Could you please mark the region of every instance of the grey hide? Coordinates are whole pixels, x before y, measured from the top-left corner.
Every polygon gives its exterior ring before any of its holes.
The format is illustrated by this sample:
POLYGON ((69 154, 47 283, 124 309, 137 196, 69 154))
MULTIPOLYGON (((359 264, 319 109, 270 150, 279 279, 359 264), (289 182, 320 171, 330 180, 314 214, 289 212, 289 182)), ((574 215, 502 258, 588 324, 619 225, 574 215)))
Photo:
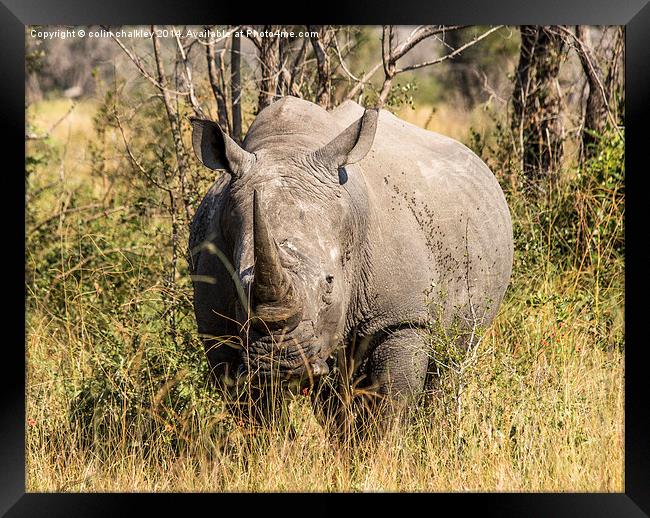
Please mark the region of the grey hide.
POLYGON ((263 382, 275 374, 285 379, 320 379, 353 359, 354 378, 395 399, 423 391, 429 360, 430 333, 444 331, 465 341, 493 320, 510 279, 513 256, 511 219, 505 197, 492 172, 472 151, 453 139, 414 126, 385 111, 366 110, 350 100, 330 112, 310 102, 286 96, 259 112, 241 147, 224 134, 214 122, 193 119, 193 144, 198 157, 207 167, 218 170, 216 180, 198 208, 191 226, 190 253, 196 318, 216 380, 231 379, 238 373, 252 373, 263 382))

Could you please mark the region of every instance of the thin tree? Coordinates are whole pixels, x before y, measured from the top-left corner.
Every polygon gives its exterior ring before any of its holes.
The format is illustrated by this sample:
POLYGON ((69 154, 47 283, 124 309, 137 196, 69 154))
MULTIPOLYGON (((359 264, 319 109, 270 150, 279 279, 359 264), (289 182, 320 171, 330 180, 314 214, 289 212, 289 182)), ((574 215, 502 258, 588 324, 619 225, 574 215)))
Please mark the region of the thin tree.
POLYGON ((231 48, 231 92, 232 114, 232 135, 236 142, 241 143, 242 133, 241 93, 241 38, 233 33, 231 48))
POLYGON ((326 26, 308 26, 308 30, 312 46, 316 57, 317 67, 317 91, 316 100, 317 104, 326 108, 330 106, 332 82, 331 81, 332 76, 329 53, 329 49, 332 44, 334 32, 326 26))
POLYGON ((541 180, 554 177, 559 167, 563 153, 563 131, 558 78, 561 64, 566 55, 567 47, 561 30, 555 26, 533 26, 525 25, 520 27, 521 41, 519 61, 516 71, 512 102, 512 119, 511 126, 517 142, 517 150, 521 159, 521 169, 529 187, 538 186, 541 180))
POLYGON ((404 42, 396 44, 396 32, 394 26, 384 26, 382 30, 382 64, 384 71, 384 79, 379 94, 379 106, 384 105, 390 93, 393 80, 398 74, 434 65, 453 58, 461 54, 466 49, 475 45, 491 34, 501 29, 504 26, 495 26, 486 31, 459 47, 439 57, 402 66, 397 63, 418 44, 423 40, 460 29, 464 26, 424 26, 418 27, 411 32, 404 42))
POLYGON ((590 158, 595 151, 595 144, 608 127, 615 127, 619 124, 617 118, 612 111, 613 98, 620 93, 620 69, 621 55, 623 48, 622 41, 622 31, 617 30, 611 46, 611 55, 609 60, 609 65, 603 68, 591 40, 591 27, 579 25, 575 27, 575 34, 569 33, 574 39, 574 46, 580 60, 586 80, 588 91, 585 107, 582 141, 583 158, 590 158))

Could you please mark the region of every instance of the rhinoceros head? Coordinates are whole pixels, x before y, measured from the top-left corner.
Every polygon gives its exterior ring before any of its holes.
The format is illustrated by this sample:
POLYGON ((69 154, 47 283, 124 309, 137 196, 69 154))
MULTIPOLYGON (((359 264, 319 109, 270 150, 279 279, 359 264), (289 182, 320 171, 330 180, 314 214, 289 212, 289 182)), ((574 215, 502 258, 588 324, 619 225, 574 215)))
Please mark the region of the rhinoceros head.
POLYGON ((348 262, 353 241, 355 212, 350 202, 351 192, 343 168, 364 158, 372 146, 378 118, 377 110, 366 110, 363 116, 333 138, 319 140, 307 134, 303 138, 271 131, 266 137, 250 142, 250 130, 242 148, 215 123, 207 120, 192 119, 194 150, 203 164, 212 169, 225 169, 231 176, 229 195, 222 210, 220 225, 239 281, 246 296, 238 311, 238 319, 243 325, 243 367, 265 378, 277 370, 282 377, 318 376, 328 373, 327 361, 343 337, 348 302, 352 295, 348 262))

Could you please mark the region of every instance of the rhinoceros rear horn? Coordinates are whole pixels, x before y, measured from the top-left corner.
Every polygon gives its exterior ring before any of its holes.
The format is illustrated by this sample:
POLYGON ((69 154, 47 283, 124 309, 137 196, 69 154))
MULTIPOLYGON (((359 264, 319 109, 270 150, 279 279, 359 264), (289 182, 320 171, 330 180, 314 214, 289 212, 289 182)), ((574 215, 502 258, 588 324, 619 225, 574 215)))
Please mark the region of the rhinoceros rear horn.
POLYGON ((225 170, 235 177, 241 175, 254 162, 255 156, 241 148, 236 142, 223 132, 219 125, 212 121, 203 119, 190 118, 193 130, 192 139, 193 148, 199 160, 207 167, 214 170, 221 169, 225 170))
POLYGON ((377 127, 379 112, 377 109, 366 109, 362 117, 357 120, 326 145, 314 153, 314 157, 329 168, 338 170, 340 167, 357 162, 363 159, 370 150, 373 144, 377 127))

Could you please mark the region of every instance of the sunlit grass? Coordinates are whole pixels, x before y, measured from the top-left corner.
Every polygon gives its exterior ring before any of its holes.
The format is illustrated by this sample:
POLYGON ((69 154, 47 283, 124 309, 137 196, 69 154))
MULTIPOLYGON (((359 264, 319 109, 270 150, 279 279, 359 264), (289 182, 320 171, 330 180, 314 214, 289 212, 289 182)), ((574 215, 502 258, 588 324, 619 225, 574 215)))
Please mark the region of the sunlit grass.
POLYGON ((434 106, 420 104, 414 109, 408 106, 401 107, 396 115, 400 118, 415 125, 453 138, 462 142, 467 142, 469 135, 469 127, 484 135, 492 123, 489 112, 485 109, 487 105, 479 105, 468 111, 455 106, 451 103, 434 106))
POLYGON ((196 418, 172 420, 154 430, 146 451, 132 428, 124 435, 119 412, 110 419, 109 436, 97 437, 94 445, 84 445, 79 433, 68 421, 68 404, 61 390, 61 373, 65 372, 72 383, 84 374, 84 354, 92 356, 93 344, 70 343, 65 336, 53 336, 43 318, 29 328, 30 397, 28 407, 28 488, 33 491, 114 491, 299 491, 399 490, 436 491, 623 491, 623 356, 616 342, 606 350, 596 345, 588 324, 579 319, 560 328, 554 325, 552 302, 533 310, 523 319, 516 300, 509 300, 481 344, 481 361, 468 373, 462 416, 457 415, 443 394, 430 411, 421 411, 412 427, 393 430, 368 459, 360 453, 350 461, 334 449, 312 415, 307 398, 295 396, 289 410, 297 433, 295 439, 283 430, 258 431, 254 442, 247 442, 247 430, 219 413, 214 424, 196 418), (220 444, 214 444, 212 425, 227 428, 220 444), (171 442, 181 434, 187 437, 180 449, 171 442))

